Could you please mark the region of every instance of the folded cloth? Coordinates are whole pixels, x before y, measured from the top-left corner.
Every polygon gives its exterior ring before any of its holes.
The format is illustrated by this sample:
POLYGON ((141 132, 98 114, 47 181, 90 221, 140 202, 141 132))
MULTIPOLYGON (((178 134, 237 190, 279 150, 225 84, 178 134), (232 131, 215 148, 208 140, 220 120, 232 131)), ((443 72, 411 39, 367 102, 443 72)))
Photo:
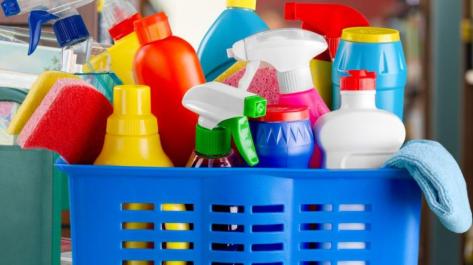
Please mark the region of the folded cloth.
POLYGON ((430 208, 438 217, 443 225, 448 229, 456 233, 464 233, 472 226, 472 214, 469 202, 465 180, 460 168, 456 161, 442 145, 436 142, 427 140, 417 140, 409 142, 395 155, 384 164, 388 167, 407 169, 411 175, 416 181, 425 195, 428 204, 430 208))

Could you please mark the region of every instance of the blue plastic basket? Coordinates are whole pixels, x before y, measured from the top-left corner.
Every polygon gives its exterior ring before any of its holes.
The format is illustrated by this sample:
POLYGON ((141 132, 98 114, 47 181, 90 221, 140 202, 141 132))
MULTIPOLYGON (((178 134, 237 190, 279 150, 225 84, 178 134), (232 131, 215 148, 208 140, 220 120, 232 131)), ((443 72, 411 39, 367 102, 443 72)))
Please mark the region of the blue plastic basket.
POLYGON ((388 169, 365 171, 286 170, 264 169, 211 169, 104 167, 66 165, 59 162, 58 167, 70 176, 70 187, 73 257, 74 265, 121 265, 131 261, 150 261, 157 265, 167 261, 186 261, 190 264, 201 265, 378 265, 416 265, 418 260, 421 196, 419 188, 406 172, 388 169), (189 223, 192 231, 175 231, 163 230, 163 223, 189 223), (163 249, 163 242, 189 242, 192 249, 186 250, 163 249), (126 249, 121 246, 130 241, 152 243, 152 249, 126 249), (173 212, 163 211, 161 205, 170 204, 186 204, 189 210, 185 212, 173 212), (152 224, 147 230, 125 230, 123 224, 127 222, 138 222, 152 224), (150 210, 132 211, 125 208, 126 203, 146 203, 150 210), (229 205, 239 210, 231 213, 225 211, 229 205), (234 230, 228 231, 229 225, 234 230))

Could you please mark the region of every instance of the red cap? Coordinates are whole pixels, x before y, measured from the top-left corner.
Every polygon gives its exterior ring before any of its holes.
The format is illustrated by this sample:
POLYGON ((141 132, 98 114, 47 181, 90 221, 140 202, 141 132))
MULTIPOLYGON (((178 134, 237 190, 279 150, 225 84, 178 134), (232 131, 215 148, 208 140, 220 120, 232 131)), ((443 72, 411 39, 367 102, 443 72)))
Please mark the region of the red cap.
POLYGON ((172 35, 172 32, 169 23, 168 18, 164 12, 161 12, 156 14, 142 19, 134 22, 134 27, 137 34, 139 40, 142 45, 167 38, 172 35))
POLYGON ((139 20, 141 19, 141 15, 137 12, 136 14, 121 22, 109 29, 109 32, 111 36, 115 41, 119 40, 128 35, 134 31, 134 22, 139 20))
POLYGON ((299 3, 291 2, 285 4, 285 20, 302 20, 302 28, 322 35, 326 38, 330 48, 323 54, 317 57, 317 59, 329 61, 329 60, 334 59, 336 54, 343 29, 351 27, 369 26, 369 22, 365 16, 355 9, 344 5, 336 4, 308 3, 299 3))
POLYGON ((372 90, 376 90, 376 72, 369 72, 365 70, 348 70, 348 76, 341 78, 341 82, 340 86, 342 91, 349 91, 372 90))
POLYGON ((267 112, 265 117, 258 119, 259 121, 266 122, 288 122, 305 120, 309 120, 310 117, 308 108, 304 106, 296 106, 274 105, 269 105, 267 108, 267 112))

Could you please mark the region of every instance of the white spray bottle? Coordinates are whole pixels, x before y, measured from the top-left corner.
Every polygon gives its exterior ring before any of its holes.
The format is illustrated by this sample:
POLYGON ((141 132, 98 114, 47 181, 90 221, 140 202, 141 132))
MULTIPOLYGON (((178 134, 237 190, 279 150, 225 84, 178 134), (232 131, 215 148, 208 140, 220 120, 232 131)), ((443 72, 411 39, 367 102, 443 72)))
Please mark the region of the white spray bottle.
POLYGON ((279 104, 293 106, 308 106, 310 113, 311 124, 314 125, 318 118, 329 111, 324 101, 313 86, 310 63, 313 58, 325 51, 328 47, 326 40, 320 35, 312 32, 300 29, 276 29, 256 34, 234 44, 232 48, 228 50, 228 56, 237 60, 248 62, 245 75, 240 81, 239 89, 247 90, 255 75, 261 62, 268 63, 276 69, 280 88, 280 95, 279 104))

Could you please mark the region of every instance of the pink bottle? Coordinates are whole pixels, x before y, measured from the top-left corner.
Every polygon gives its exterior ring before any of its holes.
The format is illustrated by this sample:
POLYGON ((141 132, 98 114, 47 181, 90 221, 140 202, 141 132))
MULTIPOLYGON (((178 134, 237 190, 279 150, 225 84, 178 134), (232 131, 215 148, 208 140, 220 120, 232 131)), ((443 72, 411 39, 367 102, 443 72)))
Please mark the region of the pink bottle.
MULTIPOLYGON (((245 74, 239 84, 239 89, 248 89, 258 69, 261 62, 267 63, 274 67, 277 71, 277 78, 280 86, 279 105, 294 106, 307 106, 310 113, 310 119, 312 128, 319 118, 330 111, 327 105, 314 87, 310 65, 311 60, 325 51, 328 47, 326 40, 320 35, 312 32, 300 29, 276 29, 256 34, 234 44, 232 48, 228 50, 228 56, 238 60, 248 62, 245 74)), ((317 168, 321 166, 321 154, 320 150, 317 146, 312 160, 311 167, 317 168)))

